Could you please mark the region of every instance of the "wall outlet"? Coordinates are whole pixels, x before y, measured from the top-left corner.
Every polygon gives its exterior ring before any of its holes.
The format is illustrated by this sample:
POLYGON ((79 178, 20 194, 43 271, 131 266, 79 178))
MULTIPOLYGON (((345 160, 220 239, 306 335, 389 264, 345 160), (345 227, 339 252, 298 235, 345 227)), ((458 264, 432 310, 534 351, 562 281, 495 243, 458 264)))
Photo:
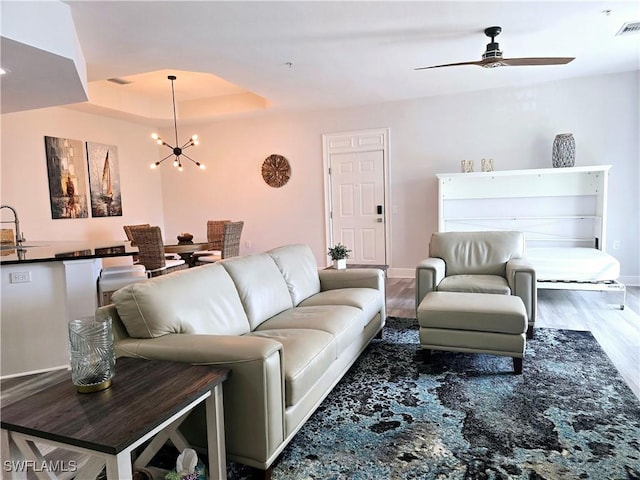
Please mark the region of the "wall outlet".
POLYGON ((252 242, 250 240, 246 240, 245 243, 245 247, 249 249, 253 248, 252 247, 252 242))
POLYGON ((10 283, 26 283, 31 282, 31 274, 30 270, 25 272, 11 272, 10 275, 10 283))
POLYGON ((619 240, 615 240, 612 242, 612 246, 613 250, 619 250, 621 247, 621 242, 619 240))

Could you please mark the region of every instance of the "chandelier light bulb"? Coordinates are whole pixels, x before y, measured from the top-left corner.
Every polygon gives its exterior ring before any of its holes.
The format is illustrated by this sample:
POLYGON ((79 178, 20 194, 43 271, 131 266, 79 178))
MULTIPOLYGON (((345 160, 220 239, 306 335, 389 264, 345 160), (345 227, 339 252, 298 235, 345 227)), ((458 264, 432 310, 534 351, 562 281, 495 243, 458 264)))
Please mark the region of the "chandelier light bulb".
POLYGON ((205 170, 205 165, 199 162, 196 162, 196 164, 201 170, 205 170))
POLYGON ((173 163, 174 168, 175 167, 178 167, 179 165, 178 159, 176 158, 173 163))
POLYGON ((159 162, 154 162, 156 163, 151 163, 150 168, 153 169, 157 168, 157 167, 159 164, 159 162))
POLYGON ((160 137, 159 136, 158 134, 154 132, 154 133, 151 134, 151 138, 155 140, 156 140, 160 137))
POLYGON ((178 167, 178 171, 181 172, 183 171, 183 169, 182 165, 179 165, 178 167))

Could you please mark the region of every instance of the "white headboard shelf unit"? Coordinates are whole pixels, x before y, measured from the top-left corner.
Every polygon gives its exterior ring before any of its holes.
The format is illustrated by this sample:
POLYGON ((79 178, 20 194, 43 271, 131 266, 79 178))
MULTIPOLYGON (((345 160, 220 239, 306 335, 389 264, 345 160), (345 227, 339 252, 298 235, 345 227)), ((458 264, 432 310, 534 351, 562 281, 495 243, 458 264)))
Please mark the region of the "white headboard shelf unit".
POLYGON ((595 247, 602 250, 606 248, 607 193, 610 165, 465 173, 438 174, 439 185, 438 231, 449 231, 516 230, 524 232, 528 246, 568 246, 595 247))

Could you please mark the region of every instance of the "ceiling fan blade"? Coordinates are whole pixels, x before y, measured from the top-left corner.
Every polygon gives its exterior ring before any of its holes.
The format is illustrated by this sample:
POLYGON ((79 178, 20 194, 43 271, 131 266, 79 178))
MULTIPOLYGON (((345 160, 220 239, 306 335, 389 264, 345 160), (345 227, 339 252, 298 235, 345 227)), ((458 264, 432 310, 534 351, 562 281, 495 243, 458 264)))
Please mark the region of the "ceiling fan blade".
POLYGON ((575 59, 575 57, 533 57, 529 58, 504 58, 499 61, 506 66, 519 66, 552 65, 560 65, 569 63, 575 59))
POLYGON ((472 61, 468 62, 465 62, 446 64, 432 66, 422 67, 415 68, 414 70, 421 70, 434 68, 447 67, 454 66, 475 65, 482 65, 483 61, 472 61))

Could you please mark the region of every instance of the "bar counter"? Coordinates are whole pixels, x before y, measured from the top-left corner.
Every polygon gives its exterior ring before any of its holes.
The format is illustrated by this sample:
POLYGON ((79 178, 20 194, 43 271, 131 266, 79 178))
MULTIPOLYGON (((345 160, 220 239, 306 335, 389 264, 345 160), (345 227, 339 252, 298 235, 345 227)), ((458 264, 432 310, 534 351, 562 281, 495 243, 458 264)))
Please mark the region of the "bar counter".
POLYGON ((23 249, 16 249, 15 245, 0 244, 0 265, 24 264, 31 263, 70 260, 93 259, 126 256, 131 256, 138 252, 137 247, 131 247, 129 241, 102 240, 104 241, 78 241, 74 242, 58 241, 46 241, 24 242, 23 249))
POLYGON ((73 242, 53 241, 23 242, 24 250, 17 250, 14 245, 0 244, 0 328, 2 332, 0 339, 0 377, 22 375, 60 368, 67 368, 69 364, 68 332, 67 323, 73 319, 94 315, 98 304, 97 279, 102 268, 102 259, 109 257, 125 257, 128 263, 132 261, 129 257, 138 252, 136 248, 130 246, 129 242, 113 240, 99 241, 77 241, 73 242))

